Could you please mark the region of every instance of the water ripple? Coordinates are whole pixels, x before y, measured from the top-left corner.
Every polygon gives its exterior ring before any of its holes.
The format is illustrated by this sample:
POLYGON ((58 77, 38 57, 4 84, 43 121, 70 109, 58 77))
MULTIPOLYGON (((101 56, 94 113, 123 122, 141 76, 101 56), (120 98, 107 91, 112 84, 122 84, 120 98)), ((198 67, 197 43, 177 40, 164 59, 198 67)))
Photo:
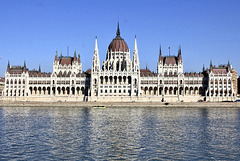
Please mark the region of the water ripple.
POLYGON ((207 109, 201 108, 197 109, 185 108, 110 108, 102 109, 80 108, 71 108, 21 107, 0 107, 0 160, 152 160, 150 161, 159 160, 240 160, 240 110, 235 108, 229 108, 223 109, 211 108, 207 109))

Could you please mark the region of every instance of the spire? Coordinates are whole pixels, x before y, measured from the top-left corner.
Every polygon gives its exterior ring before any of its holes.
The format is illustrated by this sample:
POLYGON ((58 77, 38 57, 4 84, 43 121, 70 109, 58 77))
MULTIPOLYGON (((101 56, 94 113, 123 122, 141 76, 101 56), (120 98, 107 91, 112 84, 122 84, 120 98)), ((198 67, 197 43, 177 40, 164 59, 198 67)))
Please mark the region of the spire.
POLYGON ((57 61, 57 56, 58 58, 57 52, 57 48, 56 50, 55 57, 55 61, 57 61))
POLYGON ((135 36, 134 48, 133 52, 132 67, 133 71, 136 72, 140 71, 140 64, 139 60, 138 51, 137 45, 136 34, 135 36))
POLYGON ((69 46, 67 46, 67 56, 69 56, 69 46))
POLYGON ((24 59, 24 65, 23 70, 26 74, 27 69, 26 66, 26 61, 24 59))
POLYGON ((162 59, 161 49, 161 45, 160 44, 159 53, 159 61, 158 59, 159 63, 162 59))
POLYGON ((80 52, 78 55, 78 63, 81 63, 80 58, 80 52))
POLYGON ((39 64, 39 71, 41 74, 41 66, 39 64))
POLYGON ((179 46, 178 55, 181 55, 181 45, 179 46))
POLYGON ((210 70, 214 69, 213 68, 212 64, 212 60, 210 60, 210 70))
POLYGON ((139 50, 137 49, 137 45, 136 34, 135 36, 135 41, 134 46, 134 50, 139 50))
POLYGON ((74 55, 74 61, 77 61, 76 53, 76 49, 75 48, 74 55))
POLYGON ((181 53, 181 46, 180 44, 178 52, 178 56, 179 60, 182 60, 181 53))
POLYGON ((61 53, 60 57, 62 58, 62 50, 61 53))
POLYGON ((93 58, 92 63, 92 70, 93 72, 97 72, 100 71, 100 61, 98 52, 97 37, 95 37, 95 46, 93 58))
POLYGON ((98 51, 98 50, 97 37, 96 35, 95 40, 95 47, 94 51, 98 51))
POLYGON ((7 72, 11 71, 10 70, 10 63, 8 59, 8 61, 7 72))
POLYGON ((119 36, 120 36, 120 34, 119 23, 118 21, 118 25, 116 35, 119 36))
POLYGON ((170 46, 168 47, 169 51, 169 57, 170 55, 170 46))
POLYGON ((228 66, 230 66, 230 63, 228 59, 228 66))
POLYGON ((205 69, 204 65, 203 63, 203 68, 202 70, 204 73, 205 69))

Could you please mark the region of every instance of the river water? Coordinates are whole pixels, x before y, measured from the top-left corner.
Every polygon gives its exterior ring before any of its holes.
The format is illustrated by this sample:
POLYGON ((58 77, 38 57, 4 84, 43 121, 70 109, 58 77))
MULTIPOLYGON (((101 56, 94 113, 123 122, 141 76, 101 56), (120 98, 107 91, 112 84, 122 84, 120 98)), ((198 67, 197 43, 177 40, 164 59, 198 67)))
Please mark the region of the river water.
POLYGON ((236 108, 143 108, 115 108, 97 109, 78 107, 4 107, 0 107, 0 160, 240 160, 240 109, 236 108))

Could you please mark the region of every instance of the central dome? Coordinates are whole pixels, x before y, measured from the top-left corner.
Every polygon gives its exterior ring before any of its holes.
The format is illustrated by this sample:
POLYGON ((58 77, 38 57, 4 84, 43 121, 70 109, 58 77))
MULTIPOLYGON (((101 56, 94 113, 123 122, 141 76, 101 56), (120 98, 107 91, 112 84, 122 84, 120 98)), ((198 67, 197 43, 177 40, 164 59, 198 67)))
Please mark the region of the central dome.
POLYGON ((129 51, 127 43, 124 41, 125 40, 121 38, 120 33, 119 25, 118 23, 118 28, 117 30, 116 37, 113 39, 108 47, 109 52, 110 51, 114 51, 127 52, 129 51))

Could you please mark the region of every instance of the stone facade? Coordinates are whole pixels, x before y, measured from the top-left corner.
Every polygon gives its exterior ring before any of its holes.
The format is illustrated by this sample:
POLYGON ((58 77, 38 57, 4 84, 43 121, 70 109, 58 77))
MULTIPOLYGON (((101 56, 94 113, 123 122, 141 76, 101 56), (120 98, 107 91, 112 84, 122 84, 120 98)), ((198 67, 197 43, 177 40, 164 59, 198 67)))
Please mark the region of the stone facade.
POLYGON ((211 62, 210 64, 210 68, 211 69, 207 70, 208 78, 207 95, 210 101, 224 101, 235 100, 236 98, 237 91, 236 90, 237 85, 236 82, 237 82, 235 76, 237 74, 235 70, 233 69, 229 63, 227 64, 229 65, 219 65, 218 67, 214 66, 213 67, 211 62))
POLYGON ((5 78, 4 77, 0 77, 0 96, 4 95, 3 94, 5 82, 5 78))
POLYGON ((130 56, 130 51, 126 42, 120 35, 120 30, 118 25, 116 36, 109 45, 107 50, 106 57, 101 66, 99 57, 99 53, 97 41, 97 36, 95 39, 95 46, 93 54, 92 65, 91 69, 83 73, 82 70, 82 64, 80 60, 80 53, 77 58, 75 50, 73 57, 60 55, 56 52, 53 64, 53 72, 49 73, 41 72, 41 68, 38 70, 28 70, 25 62, 23 66, 10 66, 9 62, 5 76, 5 87, 3 91, 3 99, 8 100, 31 101, 80 101, 90 101, 127 102, 176 102, 181 101, 185 102, 208 101, 235 101, 237 92, 237 74, 230 64, 216 67, 210 63, 210 68, 198 73, 183 73, 183 61, 180 47, 176 56, 163 56, 160 47, 159 54, 159 58, 157 64, 157 73, 152 72, 148 69, 140 69, 140 64, 136 36, 135 39, 132 60, 130 56))
POLYGON ((238 76, 236 71, 233 67, 232 70, 231 74, 232 72, 233 85, 233 90, 236 95, 238 94, 238 76))

